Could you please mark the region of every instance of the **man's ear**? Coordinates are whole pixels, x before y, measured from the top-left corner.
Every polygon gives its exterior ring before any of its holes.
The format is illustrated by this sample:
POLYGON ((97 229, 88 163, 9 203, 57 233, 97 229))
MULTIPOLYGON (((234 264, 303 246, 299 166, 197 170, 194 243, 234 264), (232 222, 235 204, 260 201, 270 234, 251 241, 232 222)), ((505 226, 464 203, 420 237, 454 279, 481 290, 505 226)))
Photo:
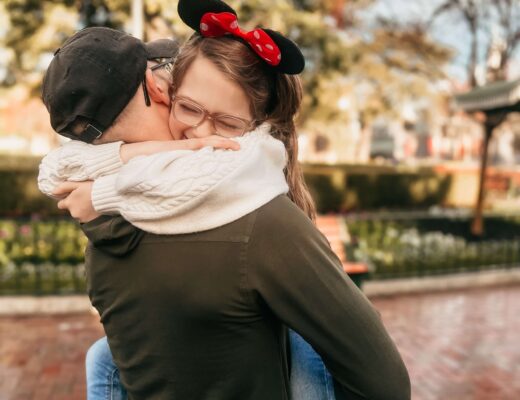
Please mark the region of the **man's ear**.
POLYGON ((148 68, 145 74, 147 88, 149 96, 152 101, 156 103, 162 103, 167 106, 170 106, 169 86, 167 82, 163 79, 157 79, 154 75, 152 71, 148 68))

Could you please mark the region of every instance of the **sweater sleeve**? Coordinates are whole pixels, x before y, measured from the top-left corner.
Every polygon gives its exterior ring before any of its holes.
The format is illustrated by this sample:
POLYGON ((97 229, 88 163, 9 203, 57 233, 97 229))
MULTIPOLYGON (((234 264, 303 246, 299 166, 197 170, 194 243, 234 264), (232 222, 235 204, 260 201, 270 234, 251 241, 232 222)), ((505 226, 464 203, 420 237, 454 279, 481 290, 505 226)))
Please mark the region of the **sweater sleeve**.
POLYGON ((41 162, 39 167, 38 184, 40 191, 48 196, 53 197, 52 193, 57 186, 66 181, 77 181, 94 180, 101 176, 112 174, 118 171, 123 164, 120 155, 120 146, 124 143, 120 141, 111 143, 96 145, 87 144, 79 141, 70 141, 58 148, 53 150, 44 157, 41 162))
POLYGON ((101 177, 93 183, 92 202, 96 211, 101 214, 120 214, 127 220, 136 225, 141 222, 160 221, 174 216, 185 215, 204 204, 204 208, 211 214, 212 207, 233 198, 242 205, 252 196, 257 201, 262 193, 276 193, 276 195, 286 192, 287 186, 283 172, 285 164, 285 150, 282 143, 266 134, 260 133, 239 139, 242 148, 238 151, 216 150, 211 147, 206 147, 198 151, 178 150, 137 157, 129 161, 118 174, 101 177))
POLYGON ((248 247, 247 274, 253 301, 266 304, 278 318, 308 341, 322 357, 325 364, 338 383, 337 399, 410 400, 410 381, 405 365, 374 307, 342 270, 340 261, 331 249, 326 239, 303 213, 287 200, 282 208, 265 207, 257 216, 248 247))

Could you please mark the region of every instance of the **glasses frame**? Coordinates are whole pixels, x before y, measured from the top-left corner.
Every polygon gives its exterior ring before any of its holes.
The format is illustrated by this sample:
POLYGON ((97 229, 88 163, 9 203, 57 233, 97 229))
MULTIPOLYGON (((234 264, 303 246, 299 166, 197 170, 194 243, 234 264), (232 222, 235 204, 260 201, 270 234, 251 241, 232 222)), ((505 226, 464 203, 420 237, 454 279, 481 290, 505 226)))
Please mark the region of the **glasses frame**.
MULTIPOLYGON (((165 68, 167 72, 171 74, 173 70, 173 66, 174 58, 160 58, 156 59, 152 59, 148 61, 153 61, 158 62, 158 64, 151 66, 150 69, 152 72, 156 70, 161 68, 165 68), (166 66, 170 65, 170 67, 166 66)), ((142 80, 143 92, 144 97, 146 106, 149 107, 151 106, 151 103, 146 84, 146 75, 144 75, 142 80)))
POLYGON ((206 120, 210 120, 217 135, 229 138, 230 137, 239 137, 244 135, 247 131, 253 127, 256 121, 254 120, 250 121, 239 117, 228 114, 218 113, 211 113, 205 109, 202 105, 188 98, 182 96, 178 96, 174 94, 171 97, 171 106, 170 111, 174 117, 174 118, 183 123, 185 123, 179 120, 175 114, 174 109, 175 104, 177 100, 182 100, 187 102, 191 104, 202 111, 203 115, 202 120, 198 124, 194 125, 189 125, 193 128, 196 128, 202 125, 206 120), (221 117, 231 118, 240 122, 244 123, 244 127, 242 133, 238 135, 232 136, 226 136, 219 133, 215 124, 215 120, 221 117))
POLYGON ((163 58, 159 59, 155 59, 152 61, 155 61, 159 63, 151 67, 150 68, 151 72, 156 70, 164 67, 165 69, 168 73, 172 73, 173 71, 173 66, 174 58, 163 58))

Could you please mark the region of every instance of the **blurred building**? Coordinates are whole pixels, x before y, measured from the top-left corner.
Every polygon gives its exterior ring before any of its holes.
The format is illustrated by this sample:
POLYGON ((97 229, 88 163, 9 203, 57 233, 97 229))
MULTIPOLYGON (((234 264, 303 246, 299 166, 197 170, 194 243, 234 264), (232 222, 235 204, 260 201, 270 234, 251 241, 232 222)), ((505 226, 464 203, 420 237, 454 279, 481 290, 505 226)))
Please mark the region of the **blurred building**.
POLYGON ((0 97, 0 153, 17 154, 30 154, 39 156, 48 153, 51 149, 59 144, 58 135, 52 130, 48 112, 39 97, 29 96, 27 88, 17 87, 10 90, 0 97))

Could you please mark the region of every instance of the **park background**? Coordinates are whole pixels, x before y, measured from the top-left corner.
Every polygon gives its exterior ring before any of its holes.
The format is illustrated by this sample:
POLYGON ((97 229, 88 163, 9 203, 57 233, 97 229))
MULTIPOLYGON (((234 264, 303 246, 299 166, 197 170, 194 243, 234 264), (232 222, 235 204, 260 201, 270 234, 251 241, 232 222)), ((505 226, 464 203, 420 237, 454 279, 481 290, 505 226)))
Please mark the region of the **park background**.
MULTIPOLYGON (((302 47, 308 65, 302 76, 305 89, 304 106, 298 120, 300 156, 307 182, 321 214, 318 223, 344 262, 345 270, 392 319, 388 322, 411 371, 415 399, 518 399, 520 387, 508 383, 520 380, 520 353, 510 349, 511 331, 520 325, 511 308, 519 296, 520 234, 520 118, 516 112, 520 103, 520 0, 421 0, 410 2, 402 0, 249 0, 231 2, 245 28, 263 25, 285 33, 302 47), (445 342, 428 354, 421 341, 435 343, 418 325, 429 326, 436 339, 446 333, 443 329, 454 317, 456 309, 471 321, 460 324, 452 340, 468 339, 467 329, 490 328, 454 347, 445 342), (484 300, 479 315, 470 315, 467 309, 484 300), (467 288, 501 284, 509 287, 485 288, 475 292, 467 288), (431 292, 455 287, 441 297, 432 297, 431 292), (491 307, 498 295, 502 308, 491 307), (487 343, 482 336, 492 337, 495 342, 487 343), (421 304, 420 312, 408 304, 421 304), (423 321, 413 320, 419 313, 423 321)), ((102 334, 96 318, 57 314, 78 309, 62 306, 85 298, 83 255, 86 240, 75 222, 39 193, 35 182, 41 157, 66 140, 52 132, 47 112, 40 99, 41 80, 55 50, 74 32, 86 26, 107 26, 126 31, 147 41, 163 37, 187 38, 191 31, 178 19, 175 0, 1 0, 0 5, 0 315, 0 375, 0 398, 31 398, 34 386, 22 380, 32 360, 45 356, 20 356, 22 347, 39 339, 35 336, 21 347, 13 327, 37 326, 49 335, 48 349, 67 339, 60 334, 60 325, 66 332, 92 332, 81 346, 71 339, 71 352, 77 355, 76 370, 91 340, 102 334)), ((63 379, 65 356, 30 370, 51 391, 53 379, 63 379)), ((49 398, 81 398, 84 382, 80 381, 58 395, 49 393, 49 398)))

